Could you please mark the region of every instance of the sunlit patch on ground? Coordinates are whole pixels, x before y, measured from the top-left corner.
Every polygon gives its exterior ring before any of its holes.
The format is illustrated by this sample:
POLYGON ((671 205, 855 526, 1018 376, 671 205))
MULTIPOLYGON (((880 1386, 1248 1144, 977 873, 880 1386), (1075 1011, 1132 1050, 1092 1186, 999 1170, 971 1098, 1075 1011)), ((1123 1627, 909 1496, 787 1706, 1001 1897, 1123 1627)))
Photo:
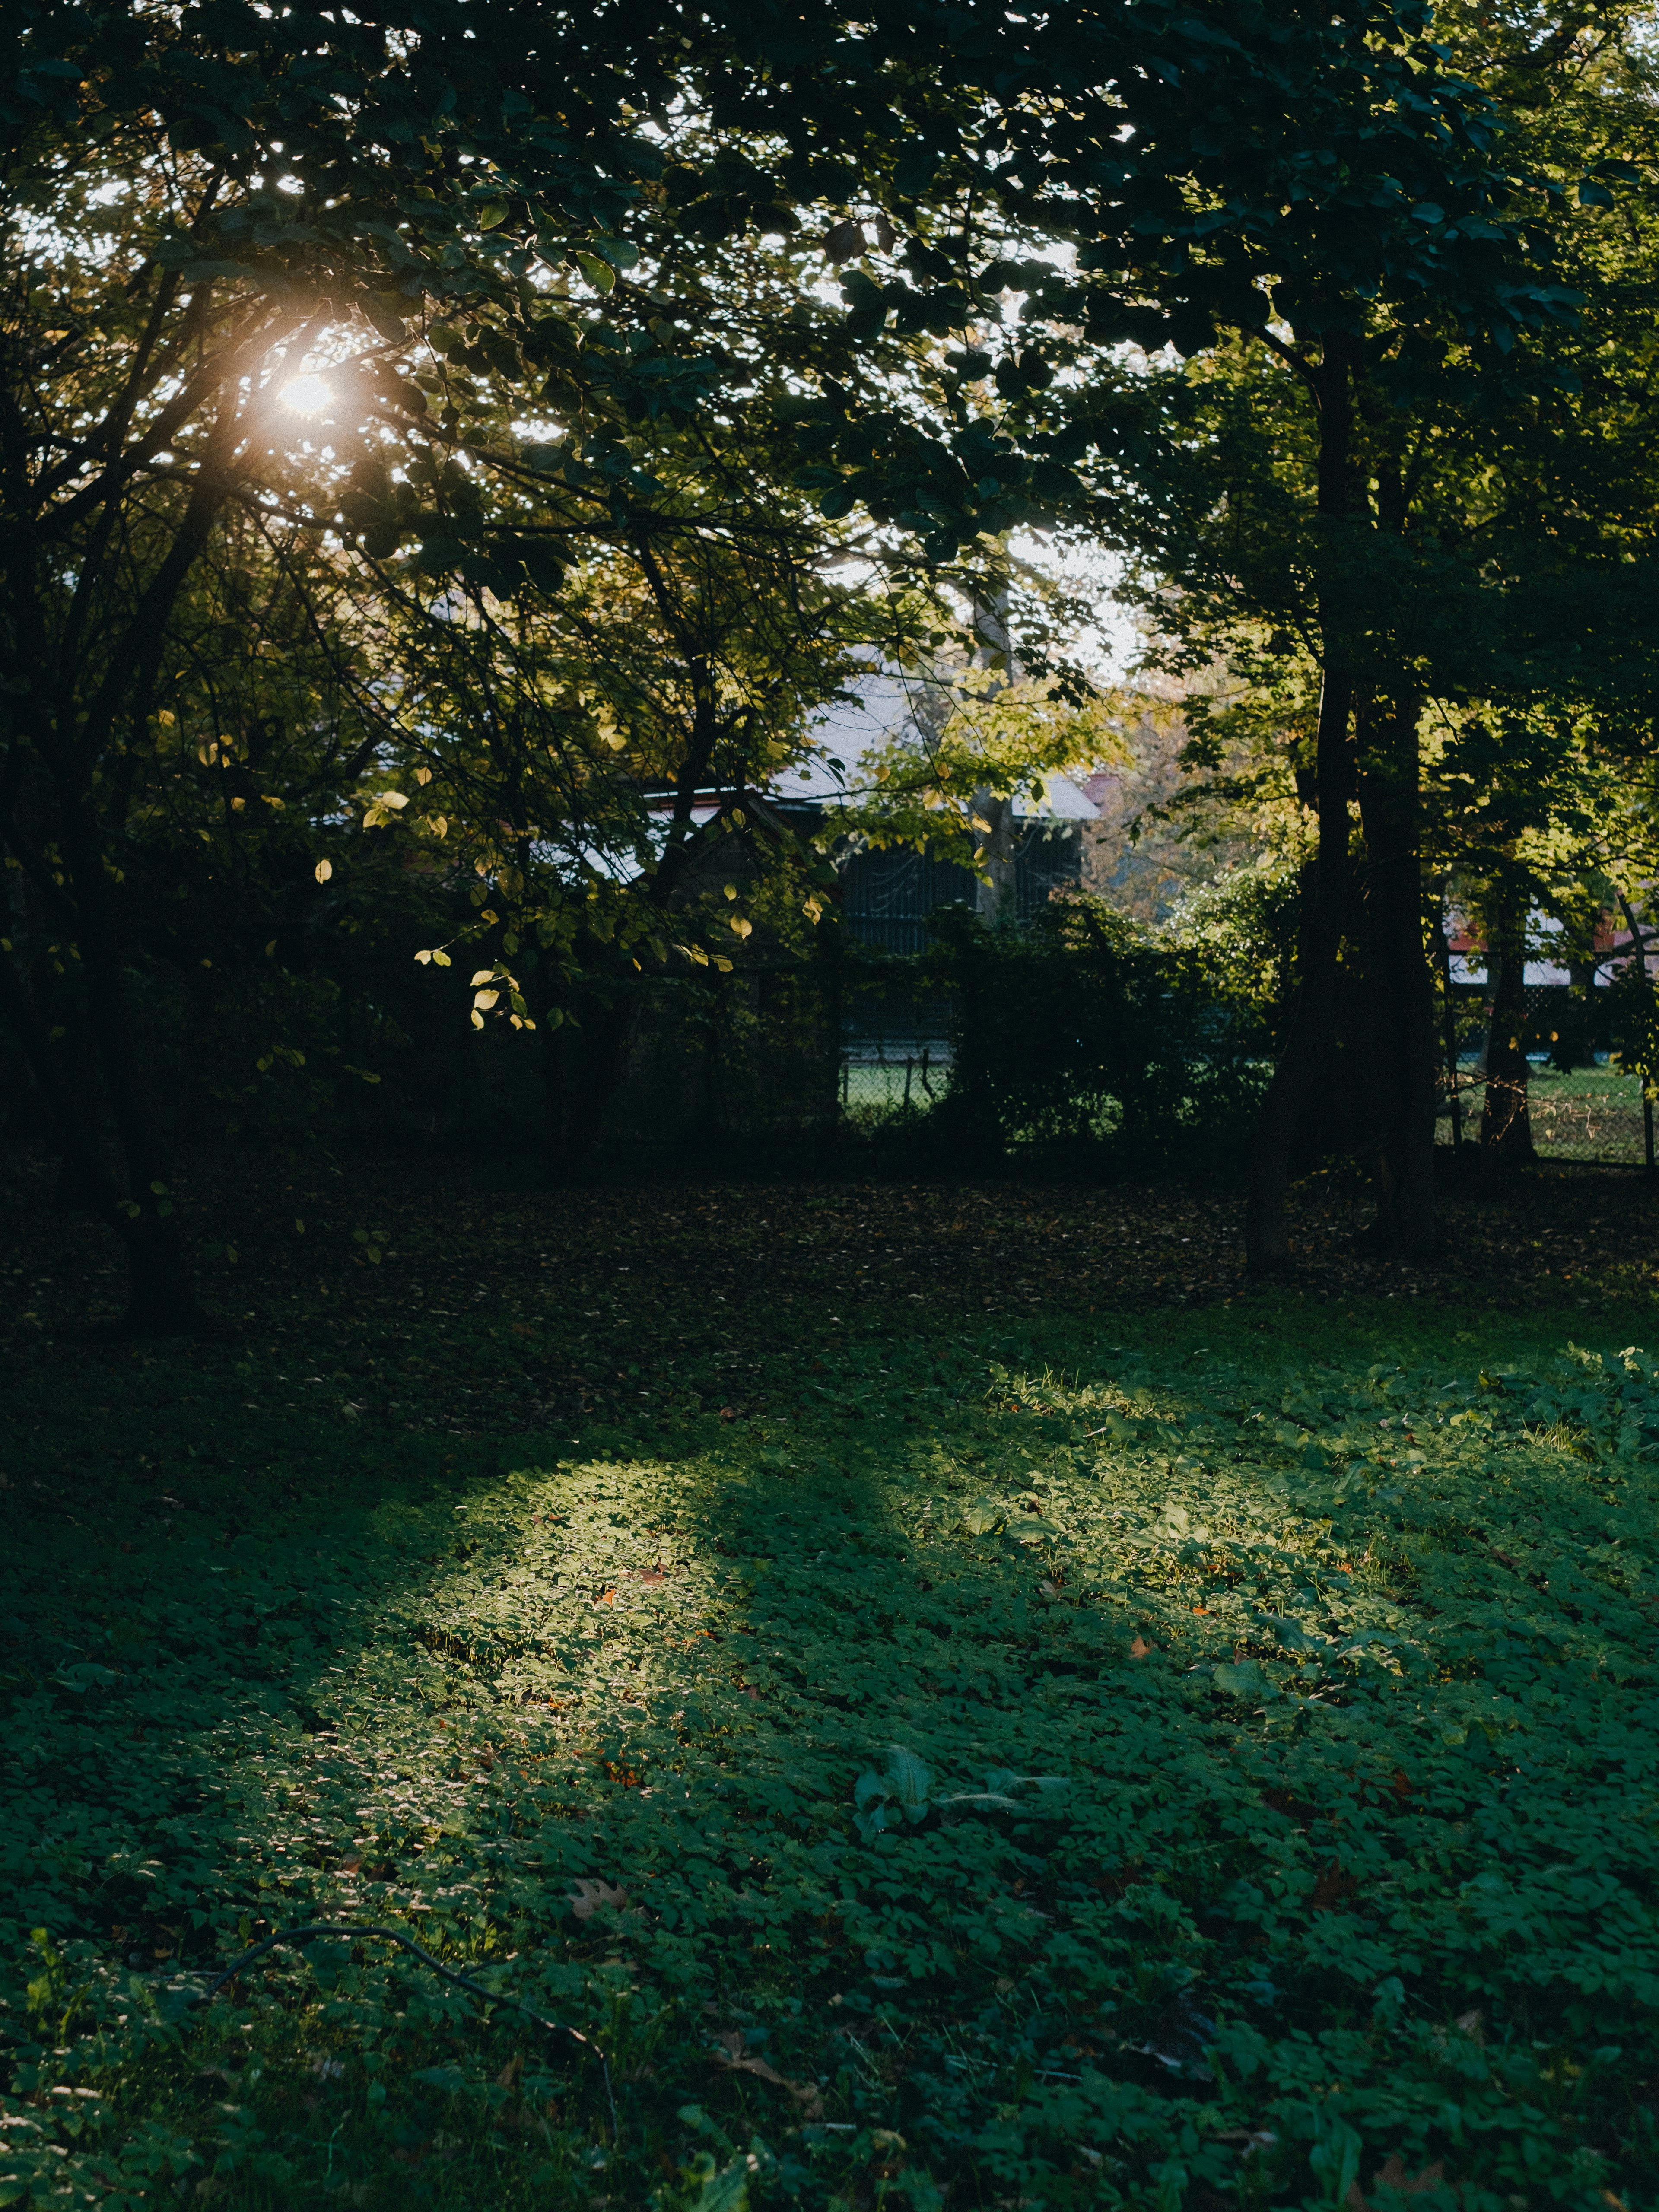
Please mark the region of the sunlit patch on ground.
MULTIPOLYGON (((719 1391, 679 1409, 672 1457, 660 1457, 654 1406, 589 1443, 471 1454, 416 1435, 391 1455, 331 1408, 265 1432, 260 1480, 174 1476, 121 1516, 48 1510, 7 1492, 21 1572, 7 1616, 9 2170, 39 2191, 194 2189, 229 2204, 324 2202, 736 2203, 971 2201, 1303 2203, 1440 2174, 1470 2205, 1597 2202, 1651 2175, 1654 1500, 1659 1402, 1645 1355, 1571 1352, 1562 1336, 1425 1354, 1421 1330, 1367 1358, 1330 1328, 1286 1354, 1248 1320, 1214 1316, 1107 1334, 1076 1319, 1000 1333, 840 1333, 763 1374, 770 1419, 725 1420, 719 1391), (276 1928, 322 1921, 394 1928, 590 2045, 459 1990, 381 1941, 318 1939, 264 1957, 201 2015, 187 2002, 210 1970, 276 1928)), ((180 1466, 166 1361, 127 1382, 127 1422, 180 1466)), ((218 1418, 250 1387, 230 1352, 191 1385, 218 1418)))

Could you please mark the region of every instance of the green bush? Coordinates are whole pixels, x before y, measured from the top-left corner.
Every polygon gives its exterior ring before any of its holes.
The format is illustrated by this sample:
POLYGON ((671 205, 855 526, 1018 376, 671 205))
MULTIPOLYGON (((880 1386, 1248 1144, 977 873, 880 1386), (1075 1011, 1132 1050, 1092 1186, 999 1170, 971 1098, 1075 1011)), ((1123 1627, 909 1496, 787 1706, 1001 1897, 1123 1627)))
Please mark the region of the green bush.
POLYGON ((954 1065, 942 1125, 962 1152, 979 1161, 1014 1157, 1054 1167, 1118 1174, 1159 1169, 1224 1170, 1241 1162, 1265 1078, 1270 1035, 1259 1005, 1220 993, 1203 950, 1178 939, 1155 937, 1097 898, 1078 894, 1052 901, 1025 929, 988 927, 960 908, 936 918, 937 942, 927 965, 954 1001, 954 1065))

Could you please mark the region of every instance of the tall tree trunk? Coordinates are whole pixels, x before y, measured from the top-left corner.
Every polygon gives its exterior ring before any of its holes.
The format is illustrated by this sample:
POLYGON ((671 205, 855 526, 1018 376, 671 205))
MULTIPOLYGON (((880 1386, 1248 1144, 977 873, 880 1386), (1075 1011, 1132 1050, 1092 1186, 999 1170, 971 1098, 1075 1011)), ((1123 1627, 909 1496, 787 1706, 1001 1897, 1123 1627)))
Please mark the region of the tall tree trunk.
POLYGON ((985 877, 978 885, 975 904, 980 919, 994 925, 1017 919, 1017 866, 1014 848, 1016 829, 1013 798, 999 798, 984 790, 974 793, 973 811, 990 825, 983 842, 985 877))
POLYGON ((1247 1262, 1252 1273, 1285 1265, 1290 1255, 1285 1212, 1292 1147, 1298 1123, 1322 1062, 1328 1051, 1340 947, 1347 918, 1351 885, 1347 802, 1348 726, 1353 686, 1345 675, 1328 670, 1322 694, 1318 737, 1320 808, 1319 848, 1300 944, 1299 981, 1288 1034, 1261 1110, 1250 1158, 1246 1223, 1247 1262))
POLYGON ((545 1002, 538 1019, 544 1084, 550 1107, 557 1170, 563 1178, 578 1178, 592 1161, 603 1137, 606 1116, 616 1102, 624 1073, 636 1008, 635 1000, 619 988, 606 1000, 595 991, 585 995, 576 1018, 567 1018, 555 1029, 547 1018, 554 1000, 545 1002))
POLYGON ((147 1190, 148 1206, 136 1196, 124 1200, 106 1160, 97 1127, 30 994, 9 959, 0 957, 0 1018, 11 1030, 52 1114, 54 1139, 60 1149, 64 1173, 72 1177, 79 1204, 116 1231, 125 1247, 129 1262, 129 1302, 122 1333, 141 1336, 191 1333, 203 1326, 170 1200, 147 1190))
MULTIPOLYGON (((974 793, 971 811, 988 824, 982 848, 985 874, 977 889, 975 908, 981 919, 992 925, 1014 922, 1018 915, 1016 849, 1017 827, 1013 795, 996 797, 986 787, 974 793)), ((988 667, 999 658, 1005 673, 1000 681, 992 678, 992 696, 1012 679, 1012 641, 1008 626, 1009 593, 1004 587, 988 603, 975 601, 974 626, 986 642, 975 655, 976 663, 988 667)))
POLYGON ((112 908, 97 825, 84 805, 71 800, 62 807, 62 847, 77 912, 77 938, 82 974, 108 1101, 125 1164, 126 1197, 118 1202, 118 1221, 129 1258, 130 1297, 124 1328, 127 1334, 155 1336, 195 1334, 208 1324, 198 1302, 175 1206, 169 1153, 151 1103, 131 1018, 118 929, 112 908))
POLYGON ((1488 1039, 1485 1068, 1486 1087, 1480 1139, 1483 1148, 1508 1163, 1530 1162, 1535 1156, 1528 1107, 1529 1065, 1524 1053, 1525 904, 1521 900, 1509 900, 1498 910, 1488 951, 1489 992, 1488 1039))
POLYGON ((1366 850, 1364 884, 1368 989, 1374 1106, 1378 1123, 1376 1237, 1384 1249, 1400 1258, 1424 1259, 1435 1246, 1434 1137, 1436 1073, 1432 985, 1423 926, 1420 854, 1420 769, 1418 725, 1419 702, 1414 692, 1403 690, 1379 698, 1361 719, 1359 796, 1366 850))
POLYGON ((1286 1208, 1292 1146, 1302 1113, 1328 1046, 1340 944, 1347 917, 1351 885, 1348 808, 1352 772, 1348 735, 1355 688, 1348 654, 1346 591, 1341 580, 1352 426, 1352 377, 1346 344, 1332 338, 1320 368, 1309 375, 1318 409, 1318 500, 1324 669, 1316 739, 1315 797, 1319 819, 1317 867, 1302 933, 1296 1002, 1285 1045, 1261 1110, 1251 1152, 1246 1218, 1247 1264, 1252 1273, 1282 1267, 1289 1258, 1286 1208))

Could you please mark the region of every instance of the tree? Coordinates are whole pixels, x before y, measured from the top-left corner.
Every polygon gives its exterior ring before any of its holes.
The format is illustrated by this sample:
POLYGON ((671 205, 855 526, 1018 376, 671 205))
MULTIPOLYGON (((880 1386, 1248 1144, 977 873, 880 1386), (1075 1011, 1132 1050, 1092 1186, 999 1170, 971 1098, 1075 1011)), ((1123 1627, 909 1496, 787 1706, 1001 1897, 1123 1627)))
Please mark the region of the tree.
POLYGON ((622 86, 599 108, 568 82, 555 118, 500 71, 457 8, 428 10, 414 38, 391 26, 228 5, 159 17, 122 9, 25 10, 14 17, 1 100, 9 129, 3 199, 10 273, 0 416, 0 527, 5 564, 0 837, 58 940, 76 962, 125 1171, 118 1181, 106 1162, 92 1111, 13 955, 0 968, 0 1003, 52 1103, 87 1197, 125 1238, 131 1268, 131 1326, 166 1329, 195 1323, 197 1310, 172 1203, 167 1143, 143 1079, 116 902, 112 840, 123 832, 137 763, 153 750, 180 600, 226 516, 238 510, 282 544, 291 575, 317 540, 317 459, 284 395, 330 330, 356 329, 361 373, 392 415, 420 416, 425 398, 385 366, 429 295, 522 301, 522 257, 492 242, 505 189, 534 192, 544 250, 599 270, 631 181, 622 86))
MULTIPOLYGON (((1370 224, 1371 272, 1362 283, 1340 219, 1293 241, 1249 240, 1273 313, 1179 372, 1152 367, 1117 381, 1121 534, 1154 575, 1176 665, 1189 674, 1223 653, 1232 676, 1279 692, 1298 754, 1297 785, 1319 824, 1301 952, 1298 1006, 1266 1103, 1252 1171, 1249 1243, 1253 1265, 1275 1265, 1285 1256, 1283 1204, 1293 1139, 1329 1035, 1343 938, 1364 949, 1382 1241, 1413 1255, 1433 1244, 1434 1042, 1423 916, 1425 714, 1434 696, 1449 706, 1485 696, 1530 714, 1541 698, 1586 696, 1544 647, 1522 574, 1541 547, 1553 582, 1563 550, 1537 530, 1514 464, 1534 446, 1532 422, 1570 394, 1572 291, 1559 281, 1567 237, 1527 241, 1540 273, 1530 276, 1510 253, 1516 194, 1571 185, 1581 210, 1604 205, 1621 164, 1595 143, 1514 145, 1504 161, 1496 118, 1466 80, 1460 100, 1479 125, 1431 186, 1435 149, 1418 146, 1414 186, 1428 197, 1370 224), (1411 243, 1413 225, 1446 258, 1432 289, 1411 243), (1288 659, 1312 684, 1287 683, 1272 664, 1288 659), (1362 834, 1357 873, 1350 810, 1362 834), (1493 606, 1494 563, 1506 587, 1493 606)), ((1378 133, 1349 173, 1377 209, 1413 170, 1397 160, 1410 126, 1378 133)), ((1448 791, 1462 784, 1470 755, 1443 752, 1448 791)), ((1509 789, 1516 796, 1538 749, 1516 749, 1509 789)))
MULTIPOLYGON (((1411 375, 1424 346, 1486 344, 1492 368, 1522 331, 1546 327, 1568 312, 1568 295, 1520 250, 1517 176, 1493 100, 1429 40, 1424 14, 1382 6, 1331 15, 1293 8, 1142 23, 1112 8, 1030 16, 880 9, 855 54, 823 41, 763 40, 757 58, 732 57, 710 96, 782 178, 807 163, 807 144, 867 134, 864 202, 880 210, 875 222, 846 218, 830 236, 832 255, 860 259, 843 281, 849 327, 884 359, 890 326, 923 356, 955 337, 937 408, 873 407, 842 388, 828 389, 803 446, 832 514, 855 505, 916 532, 927 557, 941 562, 1056 503, 1080 507, 1076 466, 1093 449, 1099 526, 1132 542, 1162 455, 1121 371, 1124 344, 1200 354, 1222 330, 1272 356, 1296 382, 1310 414, 1315 484, 1297 525, 1322 681, 1312 766, 1321 827, 1296 1017, 1264 1108, 1251 1182, 1249 1246, 1254 1265, 1280 1262, 1291 1140, 1328 1030, 1351 870, 1348 826, 1364 571, 1376 532, 1361 512, 1355 442, 1358 383, 1395 363, 1411 375), (908 136, 883 155, 876 118, 900 118, 908 136)), ((1358 787, 1370 817, 1379 1046, 1395 1092, 1383 1141, 1391 1237, 1414 1249, 1432 1237, 1432 1200, 1423 1146, 1425 1002, 1412 869, 1417 694, 1388 678, 1367 692, 1358 787)))

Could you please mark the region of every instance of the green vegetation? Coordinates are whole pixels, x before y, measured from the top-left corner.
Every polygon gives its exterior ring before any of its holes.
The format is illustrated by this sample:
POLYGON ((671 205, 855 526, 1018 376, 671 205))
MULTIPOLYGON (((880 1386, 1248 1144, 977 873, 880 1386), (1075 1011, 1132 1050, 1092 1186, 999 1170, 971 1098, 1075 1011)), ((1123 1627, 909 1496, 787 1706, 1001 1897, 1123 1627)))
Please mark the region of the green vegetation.
POLYGON ((1619 1074, 1541 1079, 1539 1119, 1624 1121, 1659 1087, 1659 989, 1627 947, 1654 930, 1656 52, 1650 10, 1267 5, 547 7, 442 0, 379 11, 27 0, 1 64, 0 1133, 57 1166, 49 1224, 15 1210, 0 1589, 0 2207, 569 2206, 684 2212, 1253 2208, 1656 2212, 1654 1976, 1654 1178, 1534 1171, 1528 1052, 1617 1049, 1619 1074), (1209 855, 1166 927, 1067 893, 1033 921, 1025 794, 1116 763, 1119 821, 1209 855), (984 896, 908 965, 848 947, 842 864, 896 844, 974 871, 984 896), (832 1090, 855 994, 951 1002, 944 1091, 870 1078, 832 1090), (921 1168, 932 1185, 598 1188, 594 1163, 716 1157, 921 1168), (1457 913, 1485 948, 1480 1146, 1440 1171, 1436 1091, 1474 1013, 1426 918, 1457 913), (1013 1162, 1053 1175, 1163 1174, 1155 1192, 957 1188, 1013 1162), (1577 981, 1546 1019, 1524 986, 1540 934, 1577 981), (1142 625, 1127 686, 1101 666, 1111 600, 1142 625), (1138 743, 1171 768, 1133 819, 1138 743), (495 1206, 457 1165, 536 1182, 495 1206))
POLYGON ((1338 1313, 1285 1294, 1186 1315, 914 1319, 803 1298, 787 1321, 623 1284, 555 1323, 383 1321, 375 1343, 309 1324, 272 1346, 108 1352, 75 1391, 44 1361, 6 1449, 6 2006, 5 2203, 714 2206, 1012 2204, 1387 2206, 1390 2184, 1475 2210, 1654 2202, 1655 1567, 1659 1399, 1651 1313, 1484 1322, 1364 1297, 1338 1313), (273 1951, 200 2011, 191 1993, 266 1932, 319 1920, 392 1928, 605 2051, 617 2109, 585 2047, 459 1990, 378 1939, 273 1951), (630 1391, 577 1433, 520 1397, 557 1342, 630 1391))

